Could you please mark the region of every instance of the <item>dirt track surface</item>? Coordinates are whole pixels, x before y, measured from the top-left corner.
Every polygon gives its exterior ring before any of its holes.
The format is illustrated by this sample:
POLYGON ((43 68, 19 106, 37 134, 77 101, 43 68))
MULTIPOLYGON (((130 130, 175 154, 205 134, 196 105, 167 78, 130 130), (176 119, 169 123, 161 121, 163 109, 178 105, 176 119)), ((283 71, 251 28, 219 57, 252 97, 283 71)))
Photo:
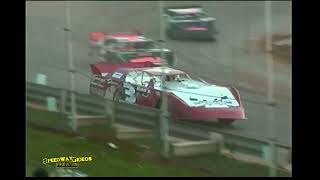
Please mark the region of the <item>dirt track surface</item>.
MULTIPOLYGON (((181 4, 195 4, 202 5, 209 14, 217 19, 216 23, 219 33, 216 42, 190 41, 179 41, 167 40, 166 46, 175 50, 179 59, 178 64, 179 68, 190 70, 196 74, 230 84, 234 84, 240 91, 242 98, 250 101, 244 101, 248 120, 242 122, 235 122, 234 132, 247 133, 263 136, 268 136, 267 105, 253 103, 255 101, 266 102, 266 63, 264 54, 257 50, 258 46, 253 46, 264 34, 264 3, 257 1, 238 2, 226 1, 205 2, 199 1, 177 2, 171 1, 164 4, 176 5, 181 4)), ((76 88, 78 92, 88 93, 88 85, 90 74, 89 64, 97 61, 88 57, 88 33, 91 31, 126 32, 136 29, 141 29, 145 36, 155 39, 160 39, 160 28, 159 11, 157 2, 113 2, 82 2, 71 2, 71 22, 74 60, 76 68, 83 73, 76 76, 76 88)), ((66 70, 68 66, 66 51, 65 35, 62 29, 66 26, 64 2, 27 2, 26 11, 27 56, 26 63, 27 81, 34 81, 37 73, 45 73, 48 77, 48 84, 52 86, 69 88, 68 74, 66 70)), ((279 140, 291 145, 291 64, 275 63, 275 92, 278 106, 274 107, 276 134, 279 140)), ((280 2, 272 1, 273 31, 278 34, 291 34, 291 2, 280 2)))

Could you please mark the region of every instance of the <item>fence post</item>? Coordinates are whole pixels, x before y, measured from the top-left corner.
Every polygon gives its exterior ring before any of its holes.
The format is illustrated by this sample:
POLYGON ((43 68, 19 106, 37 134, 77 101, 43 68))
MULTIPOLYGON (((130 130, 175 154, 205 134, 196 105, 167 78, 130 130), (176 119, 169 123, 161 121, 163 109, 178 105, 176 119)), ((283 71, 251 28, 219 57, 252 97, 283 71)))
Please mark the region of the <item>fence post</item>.
POLYGON ((292 149, 290 147, 288 155, 288 163, 290 163, 291 165, 292 161, 292 149))
POLYGON ((157 117, 159 117, 155 119, 154 123, 154 127, 155 137, 159 140, 161 140, 160 127, 160 122, 161 118, 160 120, 161 113, 160 115, 161 112, 159 112, 161 111, 157 112, 157 117))
POLYGON ((216 147, 216 152, 220 154, 224 148, 224 138, 222 134, 214 132, 210 132, 209 134, 209 138, 211 142, 212 141, 216 147))
POLYGON ((114 127, 115 113, 115 108, 114 103, 110 100, 106 99, 105 108, 105 116, 107 120, 108 120, 107 125, 109 128, 113 128, 114 127))
POLYGON ((162 145, 161 152, 162 157, 166 158, 167 160, 170 156, 170 151, 169 134, 169 113, 167 110, 167 98, 169 97, 165 97, 168 95, 163 95, 163 99, 162 102, 160 115, 159 119, 159 123, 160 139, 162 145))
POLYGON ((66 99, 67 93, 66 95, 66 90, 62 89, 60 92, 60 104, 59 102, 60 106, 60 112, 62 113, 66 113, 66 99))

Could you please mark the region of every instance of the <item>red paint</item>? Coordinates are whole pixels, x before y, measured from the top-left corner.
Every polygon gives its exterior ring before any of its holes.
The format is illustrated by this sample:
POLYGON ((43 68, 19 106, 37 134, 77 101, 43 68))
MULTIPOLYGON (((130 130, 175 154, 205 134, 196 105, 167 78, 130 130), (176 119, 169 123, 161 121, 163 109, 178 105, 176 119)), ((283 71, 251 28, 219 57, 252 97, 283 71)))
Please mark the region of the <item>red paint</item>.
POLYGON ((243 108, 239 107, 231 108, 210 108, 192 107, 194 108, 189 108, 190 112, 190 116, 186 117, 183 117, 183 118, 199 120, 209 119, 213 118, 222 119, 232 119, 241 120, 245 119, 244 111, 243 108))
MULTIPOLYGON (((129 33, 121 33, 111 34, 110 37, 113 38, 126 38, 130 41, 136 41, 141 34, 139 31, 135 31, 137 32, 129 33)), ((96 42, 94 41, 98 41, 106 37, 107 34, 103 32, 90 32, 89 35, 90 40, 96 42)))
POLYGON ((90 40, 93 41, 98 41, 102 39, 106 36, 106 33, 102 32, 92 32, 90 33, 89 34, 90 40))
POLYGON ((151 107, 155 107, 157 103, 160 98, 160 97, 156 95, 156 91, 153 88, 153 84, 150 84, 150 82, 147 88, 147 92, 149 91, 149 93, 144 93, 144 94, 138 96, 137 99, 137 104, 144 106, 151 107))
POLYGON ((139 62, 139 59, 144 59, 145 57, 144 58, 140 58, 134 59, 132 60, 137 60, 137 62, 129 62, 118 64, 109 64, 105 63, 91 64, 90 65, 91 70, 93 74, 97 74, 101 75, 103 73, 110 73, 116 70, 116 69, 123 68, 137 68, 150 67, 154 67, 158 65, 154 65, 152 62, 144 60, 144 61, 139 62))
POLYGON ((183 30, 190 31, 201 31, 208 30, 208 28, 204 27, 195 27, 191 26, 193 27, 188 27, 183 30))
POLYGON ((133 63, 150 62, 155 63, 160 63, 162 62, 161 58, 157 57, 143 57, 141 58, 137 58, 129 61, 133 63))
POLYGON ((138 40, 138 36, 139 37, 137 33, 128 34, 122 33, 118 33, 116 34, 112 34, 111 37, 114 38, 125 38, 129 41, 134 41, 138 40))

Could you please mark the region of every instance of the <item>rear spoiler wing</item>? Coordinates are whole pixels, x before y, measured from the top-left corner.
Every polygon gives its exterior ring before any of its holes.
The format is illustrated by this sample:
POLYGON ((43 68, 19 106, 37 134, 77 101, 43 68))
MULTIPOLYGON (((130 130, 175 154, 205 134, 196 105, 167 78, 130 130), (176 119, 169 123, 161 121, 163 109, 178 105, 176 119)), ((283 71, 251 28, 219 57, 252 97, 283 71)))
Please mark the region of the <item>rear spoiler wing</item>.
POLYGON ((89 34, 89 38, 91 41, 95 41, 95 42, 100 40, 106 37, 107 33, 103 32, 90 32, 89 34))
POLYGON ((166 15, 167 13, 168 15, 169 9, 190 9, 195 8, 202 9, 202 6, 196 5, 191 5, 187 6, 188 5, 184 6, 171 6, 165 7, 164 6, 163 11, 166 15))
POLYGON ((120 34, 133 35, 142 35, 142 32, 140 30, 136 29, 137 30, 133 30, 130 32, 126 32, 112 33, 115 34, 120 34))
POLYGON ((89 35, 89 39, 92 41, 98 41, 104 38, 108 35, 119 34, 132 35, 136 35, 141 36, 142 34, 143 33, 139 30, 134 30, 134 31, 126 33, 116 33, 108 34, 105 32, 100 31, 90 32, 89 35))
POLYGON ((127 63, 117 64, 100 63, 94 64, 90 64, 90 66, 92 74, 103 76, 105 75, 103 74, 108 74, 113 72, 114 71, 119 68, 138 68, 151 67, 155 67, 156 65, 150 62, 134 62, 136 63, 129 62, 125 62, 127 63))

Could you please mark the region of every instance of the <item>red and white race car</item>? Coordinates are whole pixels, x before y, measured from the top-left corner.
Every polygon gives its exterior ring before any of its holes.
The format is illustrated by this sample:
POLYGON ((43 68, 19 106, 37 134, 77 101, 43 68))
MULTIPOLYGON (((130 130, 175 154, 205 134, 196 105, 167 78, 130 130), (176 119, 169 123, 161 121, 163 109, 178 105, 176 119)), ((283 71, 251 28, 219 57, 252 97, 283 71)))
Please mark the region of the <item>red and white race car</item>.
POLYGON ((96 56, 100 61, 111 63, 109 62, 119 63, 128 62, 138 57, 145 57, 149 56, 158 57, 163 57, 164 63, 169 64, 167 65, 173 66, 176 61, 174 53, 171 49, 163 48, 157 41, 141 36, 141 33, 122 33, 110 34, 112 33, 107 34, 103 32, 92 32, 89 34, 90 42, 90 50, 89 55, 94 57, 96 56))
POLYGON ((115 64, 105 64, 91 64, 91 69, 93 74, 90 83, 90 94, 112 98, 115 101, 121 101, 132 104, 136 104, 155 108, 159 108, 161 103, 161 97, 162 93, 166 93, 168 100, 168 110, 170 114, 174 119, 185 120, 210 121, 218 119, 220 123, 230 124, 235 120, 246 120, 239 93, 234 87, 223 87, 208 83, 200 78, 194 77, 180 70, 167 67, 155 67, 149 64, 149 67, 142 63, 137 63, 115 64))

